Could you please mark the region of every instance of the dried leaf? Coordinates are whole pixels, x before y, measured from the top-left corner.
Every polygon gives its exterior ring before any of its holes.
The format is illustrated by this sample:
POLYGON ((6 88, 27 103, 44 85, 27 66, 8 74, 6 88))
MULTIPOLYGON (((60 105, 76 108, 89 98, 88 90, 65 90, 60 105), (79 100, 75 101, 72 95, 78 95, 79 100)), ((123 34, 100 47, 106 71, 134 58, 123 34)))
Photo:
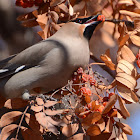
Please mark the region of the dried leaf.
POLYGON ((88 131, 86 131, 89 136, 95 136, 101 134, 101 131, 98 125, 95 124, 91 126, 86 130, 88 131))
POLYGON ((98 121, 102 118, 100 113, 98 112, 92 112, 94 113, 90 113, 86 118, 85 117, 82 123, 85 125, 89 126, 90 125, 98 121))
POLYGON ((28 128, 30 129, 26 128, 22 128, 21 130, 21 134, 24 140, 30 140, 28 139, 39 140, 43 140, 43 138, 41 134, 40 132, 40 134, 36 133, 33 131, 31 130, 33 129, 28 128))
POLYGON ((100 56, 101 60, 105 62, 105 63, 111 70, 115 70, 115 65, 112 61, 110 57, 110 53, 109 49, 108 49, 105 54, 100 56))
POLYGON ((37 104, 40 106, 42 106, 44 103, 43 99, 37 97, 36 100, 37 104))
POLYGON ((118 61, 118 64, 116 70, 117 73, 121 72, 125 72, 126 74, 131 75, 134 77, 138 76, 137 75, 137 71, 135 69, 134 65, 131 63, 123 59, 122 59, 118 61))
POLYGON ((45 115, 45 113, 41 112, 35 114, 36 118, 36 119, 40 125, 42 125, 45 129, 49 129, 48 130, 56 135, 60 133, 59 132, 55 126, 54 127, 55 123, 57 126, 57 122, 56 122, 50 117, 45 115))
POLYGON ((16 98, 12 99, 8 99, 5 103, 4 106, 5 107, 9 109, 18 109, 24 107, 28 104, 28 101, 26 101, 20 98, 16 98))
POLYGON ((140 47, 140 36, 135 35, 131 35, 130 38, 133 44, 135 44, 135 45, 140 47))
POLYGON ((103 133, 105 132, 101 133, 100 135, 94 136, 90 136, 90 140, 109 140, 110 137, 112 133, 103 133))
POLYGON ((132 131, 131 127, 128 125, 120 122, 116 122, 116 125, 120 127, 125 134, 132 135, 133 132, 132 131))
POLYGON ((57 101, 48 101, 43 105, 47 108, 53 106, 58 103, 60 102, 57 101))
POLYGON ((131 63, 134 63, 136 59, 136 58, 132 51, 125 45, 121 48, 121 52, 122 58, 131 63))
POLYGON ((0 140, 6 140, 18 126, 17 124, 11 124, 7 126, 2 129, 0 137, 0 140))
POLYGON ((57 31, 61 28, 58 24, 56 24, 53 22, 51 22, 52 27, 57 31))
POLYGON ((43 110, 43 106, 31 106, 31 110, 33 110, 35 112, 41 112, 39 111, 43 110))
POLYGON ((103 118, 101 118, 96 124, 98 125, 101 131, 103 131, 105 127, 105 122, 103 118))
POLYGON ((134 103, 139 101, 138 100, 138 99, 134 92, 130 90, 130 89, 123 85, 118 83, 117 85, 117 89, 120 95, 125 99, 129 101, 134 103))
POLYGON ((23 22, 21 25, 25 27, 33 27, 39 25, 37 21, 35 20, 37 19, 32 19, 34 20, 28 20, 23 22))
POLYGON ((51 0, 50 6, 53 7, 58 5, 65 1, 66 0, 51 0))
POLYGON ((67 139, 68 140, 83 140, 84 133, 79 133, 67 139))
POLYGON ((18 22, 19 21, 23 21, 35 18, 35 17, 31 11, 30 13, 24 14, 17 17, 18 22))
POLYGON ((124 45, 125 45, 129 38, 129 34, 125 34, 127 35, 121 37, 119 40, 119 45, 120 47, 124 45))
POLYGON ((51 116, 52 115, 56 115, 65 113, 69 111, 68 109, 62 109, 56 110, 46 109, 44 112, 45 114, 51 116))
POLYGON ((32 115, 28 113, 24 114, 26 115, 25 120, 27 124, 28 124, 30 129, 35 133, 39 135, 41 135, 40 129, 40 125, 37 121, 35 117, 35 116, 32 115))
POLYGON ((85 6, 85 1, 80 1, 79 3, 74 5, 73 8, 74 12, 80 12, 85 6))
POLYGON ((119 0, 118 4, 125 4, 129 5, 133 5, 135 4, 131 1, 133 0, 119 0))
POLYGON ((140 18, 140 14, 133 12, 132 12, 125 10, 120 10, 120 12, 119 10, 120 14, 127 15, 134 18, 135 17, 136 18, 140 18))
POLYGON ((66 5, 62 3, 63 4, 58 5, 58 6, 63 12, 68 13, 69 11, 66 5))
POLYGON ((116 78, 115 76, 116 81, 117 81, 124 85, 128 87, 129 89, 134 90, 136 85, 136 79, 130 75, 129 75, 125 73, 117 73, 116 78))
POLYGON ((59 18, 59 15, 54 11, 50 11, 50 13, 48 14, 50 14, 52 19, 54 23, 57 23, 59 18))
POLYGON ((107 133, 111 133, 113 130, 113 123, 111 118, 109 118, 107 122, 106 128, 105 131, 107 133))
POLYGON ((133 0, 134 3, 137 7, 138 8, 140 9, 140 2, 136 0, 133 0))
POLYGON ((125 106, 125 105, 121 97, 119 95, 118 97, 119 103, 122 114, 127 118, 128 117, 130 117, 130 114, 125 106))
POLYGON ((18 111, 11 111, 13 112, 9 112, 5 114, 1 117, 0 126, 1 127, 3 127, 12 123, 18 119, 22 114, 22 112, 18 111))
POLYGON ((36 20, 39 24, 40 25, 46 25, 48 21, 47 13, 43 13, 45 14, 41 14, 37 16, 37 20, 36 20))
POLYGON ((70 137, 75 134, 78 130, 79 128, 79 124, 75 123, 76 124, 71 124, 67 125, 62 128, 62 132, 65 136, 70 137))
POLYGON ((116 104, 117 99, 117 95, 115 94, 111 96, 107 104, 104 109, 103 108, 102 114, 106 114, 107 113, 111 110, 112 106, 114 106, 115 102, 116 104))
POLYGON ((74 10, 72 6, 71 5, 70 3, 69 8, 69 12, 70 16, 73 16, 74 12, 74 10))

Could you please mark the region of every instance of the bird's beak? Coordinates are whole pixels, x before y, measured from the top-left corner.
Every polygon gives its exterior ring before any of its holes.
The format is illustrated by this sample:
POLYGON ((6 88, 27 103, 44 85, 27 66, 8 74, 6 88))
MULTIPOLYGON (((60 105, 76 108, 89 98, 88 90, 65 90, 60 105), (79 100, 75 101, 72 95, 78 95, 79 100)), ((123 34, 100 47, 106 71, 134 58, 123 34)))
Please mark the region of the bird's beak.
POLYGON ((90 19, 89 19, 84 23, 86 26, 90 26, 93 25, 98 24, 105 21, 105 16, 100 14, 99 14, 95 16, 91 16, 90 19))

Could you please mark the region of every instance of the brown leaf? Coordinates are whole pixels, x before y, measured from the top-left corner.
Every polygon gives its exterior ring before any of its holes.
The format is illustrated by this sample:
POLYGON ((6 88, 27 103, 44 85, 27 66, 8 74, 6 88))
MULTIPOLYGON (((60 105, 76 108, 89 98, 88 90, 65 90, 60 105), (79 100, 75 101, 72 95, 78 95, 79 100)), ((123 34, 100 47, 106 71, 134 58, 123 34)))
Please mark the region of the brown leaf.
POLYGON ((123 59, 122 59, 118 61, 118 66, 117 64, 116 72, 119 73, 121 68, 122 72, 124 72, 129 75, 131 75, 135 77, 136 75, 136 71, 133 69, 135 68, 133 64, 123 59))
POLYGON ((11 124, 7 126, 2 129, 0 137, 0 140, 6 140, 18 126, 17 124, 11 124))
POLYGON ((45 128, 46 128, 50 131, 56 135, 60 133, 59 132, 55 126, 64 126, 65 124, 61 121, 54 121, 51 117, 47 116, 46 116, 44 112, 40 112, 35 114, 36 119, 40 125, 41 125, 45 128))
POLYGON ((105 63, 111 70, 115 70, 115 65, 112 61, 110 57, 110 53, 109 49, 108 49, 105 54, 100 56, 101 60, 105 62, 105 63))
POLYGON ((101 134, 101 131, 98 125, 95 124, 91 126, 86 130, 88 131, 86 131, 89 136, 95 136, 101 134))
POLYGON ((36 100, 37 104, 40 106, 42 106, 44 103, 43 99, 37 97, 36 100))
POLYGON ((100 135, 94 136, 90 136, 90 140, 109 140, 110 137, 112 133, 103 133, 105 132, 101 133, 100 135))
POLYGON ((116 78, 115 76, 116 81, 117 81, 124 85, 128 87, 129 89, 134 90, 136 85, 136 79, 130 75, 129 75, 125 73, 117 73, 116 78))
POLYGON ((122 38, 120 38, 119 43, 120 48, 121 46, 125 45, 129 38, 129 34, 124 35, 126 36, 122 36, 122 38))
POLYGON ((32 140, 30 139, 35 140, 43 140, 43 138, 41 134, 39 136, 39 134, 34 132, 34 131, 31 130, 33 129, 25 129, 23 130, 22 128, 21 133, 22 135, 24 140, 32 140))
POLYGON ((24 114, 26 115, 25 120, 26 122, 29 126, 31 130, 35 133, 39 135, 41 135, 40 130, 40 125, 37 121, 35 117, 35 116, 32 115, 28 113, 24 114))
POLYGON ((39 24, 40 25, 46 25, 48 21, 47 13, 43 13, 45 14, 41 14, 37 16, 37 20, 36 20, 39 24))
POLYGON ((133 132, 132 131, 131 127, 128 125, 120 122, 116 122, 116 125, 120 127, 125 134, 132 135, 133 132))
POLYGON ((140 36, 135 35, 131 35, 130 38, 133 44, 140 47, 140 36))
POLYGON ((137 7, 138 8, 140 9, 140 2, 136 0, 133 0, 134 3, 137 7))
POLYGON ((48 14, 50 14, 52 19, 55 24, 58 22, 59 16, 55 11, 50 11, 50 13, 48 14))
POLYGON ((56 6, 60 4, 66 0, 51 0, 50 6, 52 6, 50 7, 56 6))
POLYGON ((83 140, 84 133, 79 133, 67 139, 68 140, 83 140))
POLYGON ((74 10, 72 6, 71 5, 70 3, 69 8, 69 15, 72 16, 73 16, 74 12, 74 10))
POLYGON ((117 85, 117 89, 120 95, 125 99, 129 101, 134 103, 139 101, 138 100, 138 99, 134 92, 132 91, 127 87, 123 85, 118 83, 117 85))
POLYGON ((37 21, 35 20, 37 19, 32 19, 34 20, 28 20, 23 22, 21 25, 25 27, 33 27, 39 25, 37 21))
POLYGON ((5 114, 1 117, 0 126, 1 127, 3 127, 12 123, 18 119, 19 119, 19 118, 22 114, 22 112, 18 111, 13 111, 9 112, 5 114))
POLYGON ((105 122, 103 118, 101 118, 96 124, 98 125, 101 131, 103 131, 105 127, 105 122))
POLYGON ((24 14, 17 17, 18 22, 19 21, 23 21, 35 18, 35 17, 31 11, 30 13, 24 14))
POLYGON ((9 109, 17 109, 25 107, 28 103, 28 101, 26 101, 20 98, 15 98, 13 99, 9 99, 5 102, 4 107, 8 108, 9 109))
POLYGON ((56 24, 53 22, 51 22, 52 27, 57 31, 61 28, 58 24, 56 24))
POLYGON ((65 113, 69 111, 68 109, 62 109, 56 110, 46 109, 44 112, 45 114, 50 116, 54 115, 61 114, 65 113))
POLYGON ((43 106, 33 106, 32 104, 31 109, 32 110, 35 112, 39 112, 43 110, 43 106))
POLYGON ((122 114, 127 118, 128 117, 130 117, 130 114, 125 106, 125 105, 121 97, 119 95, 118 97, 119 103, 122 114))
POLYGON ((136 59, 136 58, 132 51, 125 45, 121 48, 121 52, 122 58, 131 63, 134 63, 136 59))
POLYGON ((107 133, 111 133, 113 130, 113 126, 112 119, 110 117, 107 122, 107 123, 105 131, 107 133))
POLYGON ((85 1, 80 1, 79 3, 74 5, 73 8, 74 12, 80 12, 85 6, 85 1))
POLYGON ((131 1, 133 0, 119 0, 118 4, 124 4, 129 5, 133 5, 135 4, 131 1))
POLYGON ((57 101, 48 101, 43 105, 47 108, 53 106, 58 103, 60 102, 57 101))
POLYGON ((127 15, 134 18, 135 17, 136 18, 140 18, 140 14, 133 12, 132 12, 125 10, 120 10, 120 12, 119 10, 120 14, 127 15))
POLYGON ((65 136, 70 137, 75 134, 78 130, 79 128, 79 124, 75 123, 76 124, 69 124, 65 126, 62 128, 62 132, 65 136))
POLYGON ((62 3, 63 4, 58 5, 58 6, 63 12, 68 13, 69 11, 66 5, 62 3))
POLYGON ((82 123, 85 125, 89 126, 90 125, 100 120, 101 118, 101 114, 98 112, 92 112, 94 113, 90 113, 86 118, 85 117, 82 123))
POLYGON ((103 108, 102 114, 106 114, 107 113, 111 110, 112 106, 114 106, 115 102, 116 104, 117 99, 117 95, 115 94, 111 96, 107 104, 104 109, 103 108))

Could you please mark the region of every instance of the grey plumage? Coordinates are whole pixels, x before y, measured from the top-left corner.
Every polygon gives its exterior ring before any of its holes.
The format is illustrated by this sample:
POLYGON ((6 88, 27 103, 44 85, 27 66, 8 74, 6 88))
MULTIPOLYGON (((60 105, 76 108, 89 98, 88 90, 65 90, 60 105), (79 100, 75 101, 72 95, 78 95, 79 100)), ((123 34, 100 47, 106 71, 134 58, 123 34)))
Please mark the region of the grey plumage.
POLYGON ((41 88, 43 92, 47 92, 60 87, 64 86, 71 77, 71 76, 76 69, 81 66, 81 67, 85 68, 89 62, 89 50, 88 39, 83 36, 83 33, 86 27, 84 24, 80 24, 72 22, 66 24, 57 32, 51 37, 46 40, 40 42, 26 49, 20 53, 0 63, 3 64, 2 70, 0 72, 0 93, 4 95, 7 98, 13 98, 22 96, 25 90, 32 91, 32 89, 39 87, 41 88))

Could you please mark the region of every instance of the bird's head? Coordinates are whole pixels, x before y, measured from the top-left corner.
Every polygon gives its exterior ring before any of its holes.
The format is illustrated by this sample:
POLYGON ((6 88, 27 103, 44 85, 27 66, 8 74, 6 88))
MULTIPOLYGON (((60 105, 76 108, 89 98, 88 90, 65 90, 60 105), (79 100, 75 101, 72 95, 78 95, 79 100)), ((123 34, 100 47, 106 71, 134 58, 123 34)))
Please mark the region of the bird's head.
POLYGON ((98 24, 99 24, 105 21, 105 16, 100 14, 97 15, 88 17, 80 18, 75 19, 70 21, 63 26, 62 27, 55 35, 55 37, 59 38, 58 37, 58 36, 63 39, 69 38, 74 37, 72 38, 76 38, 78 39, 79 37, 84 38, 87 40, 91 40, 90 39, 94 31, 98 24))
POLYGON ((78 18, 74 20, 71 21, 73 22, 79 26, 79 29, 82 35, 89 40, 90 40, 91 37, 94 31, 98 24, 99 24, 105 21, 105 16, 101 14, 99 14, 95 16, 92 16, 84 18, 78 18))

